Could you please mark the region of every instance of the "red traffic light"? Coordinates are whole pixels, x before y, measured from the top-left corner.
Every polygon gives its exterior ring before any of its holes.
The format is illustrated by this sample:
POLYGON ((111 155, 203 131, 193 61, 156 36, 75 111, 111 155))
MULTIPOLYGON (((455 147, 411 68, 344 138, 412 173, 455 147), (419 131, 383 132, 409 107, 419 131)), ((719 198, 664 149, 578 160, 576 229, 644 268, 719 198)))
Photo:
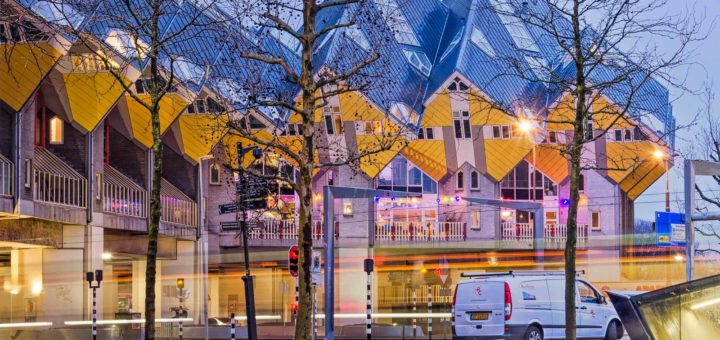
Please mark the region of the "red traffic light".
POLYGON ((293 302, 292 304, 291 302, 290 308, 293 313, 296 313, 298 311, 299 307, 297 303, 293 302))
POLYGON ((294 277, 298 277, 299 265, 299 249, 297 245, 294 245, 289 248, 288 255, 288 268, 291 276, 294 277))

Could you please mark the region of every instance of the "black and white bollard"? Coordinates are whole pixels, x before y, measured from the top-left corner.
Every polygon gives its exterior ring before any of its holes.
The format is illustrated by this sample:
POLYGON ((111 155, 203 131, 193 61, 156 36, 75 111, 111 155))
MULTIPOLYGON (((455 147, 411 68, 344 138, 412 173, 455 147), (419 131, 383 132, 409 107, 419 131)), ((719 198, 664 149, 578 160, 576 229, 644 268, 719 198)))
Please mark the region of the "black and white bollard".
POLYGON ((417 335, 416 331, 417 327, 417 319, 415 316, 417 309, 417 293, 416 289, 413 289, 412 296, 412 305, 413 317, 412 321, 413 337, 414 339, 417 335))
POLYGON ((231 317, 230 324, 231 327, 230 332, 230 337, 231 339, 235 339, 235 329, 236 323, 235 314, 233 313, 231 313, 231 317))
POLYGON ((317 310, 316 289, 316 285, 314 282, 312 285, 313 300, 312 307, 312 340, 316 340, 317 328, 316 316, 317 310))
POLYGON ((428 309, 428 339, 432 339, 432 285, 428 285, 428 305, 427 303, 428 309))
POLYGON ((179 340, 183 340, 183 321, 179 321, 178 328, 179 326, 178 333, 179 340))
POLYGON ((97 320, 96 299, 96 289, 94 286, 92 289, 92 296, 93 294, 92 301, 92 332, 93 340, 97 339, 97 320))
POLYGON ((103 279, 103 270, 95 270, 95 272, 86 272, 86 280, 92 290, 92 339, 95 340, 97 339, 97 321, 96 298, 96 289, 100 287, 101 282, 103 279), (97 284, 92 284, 94 280, 97 284))
POLYGON ((374 260, 369 258, 364 260, 364 269, 367 274, 367 279, 366 294, 367 298, 366 307, 366 330, 367 340, 370 340, 372 337, 372 302, 371 298, 372 288, 372 274, 374 267, 374 260))

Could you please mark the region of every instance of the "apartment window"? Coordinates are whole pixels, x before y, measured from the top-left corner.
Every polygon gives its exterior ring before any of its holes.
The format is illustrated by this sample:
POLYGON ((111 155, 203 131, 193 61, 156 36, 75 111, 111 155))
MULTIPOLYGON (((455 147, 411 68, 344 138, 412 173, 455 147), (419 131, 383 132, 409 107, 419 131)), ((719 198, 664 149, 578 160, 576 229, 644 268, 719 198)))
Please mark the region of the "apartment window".
POLYGON ((469 90, 469 86, 462 82, 460 78, 456 77, 452 83, 451 82, 447 88, 447 89, 452 92, 458 92, 456 91, 464 92, 468 90, 469 90))
POLYGON ((585 125, 584 131, 586 140, 589 140, 594 138, 594 133, 593 122, 590 120, 588 120, 585 125))
POLYGON ((475 209, 473 210, 472 210, 470 214, 471 216, 471 229, 478 230, 480 229, 480 220, 481 216, 480 214, 480 210, 475 209))
POLYGON ((361 134, 369 135, 376 134, 382 134, 383 130, 383 126, 382 121, 360 121, 356 123, 357 131, 361 134))
POLYGON ((324 108, 324 118, 326 129, 327 134, 332 135, 339 135, 343 133, 342 118, 340 112, 340 108, 337 106, 328 106, 324 108))
POLYGON ((431 127, 426 127, 424 128, 420 128, 418 132, 418 139, 423 140, 433 140, 434 138, 434 129, 431 127))
POLYGON ((482 31, 475 27, 473 28, 470 39, 472 43, 473 43, 477 46, 490 57, 496 57, 496 53, 482 31))
POLYGON ((377 188, 383 190, 392 190, 412 192, 423 193, 437 193, 437 183, 430 177, 403 157, 396 157, 388 166, 381 171, 377 178, 377 188))
POLYGON ((64 123, 59 117, 55 116, 49 120, 49 144, 64 144, 64 123))
POLYGON ((209 183, 213 185, 219 185, 220 183, 220 170, 218 166, 218 165, 214 164, 214 163, 210 165, 209 174, 209 183))
POLYGON ((471 139, 471 134, 470 117, 468 111, 454 111, 453 114, 453 119, 455 135, 457 139, 471 139))
POLYGON ((548 143, 554 144, 557 143, 557 132, 555 131, 549 131, 548 136, 548 143))
POLYGON ((580 174, 578 180, 578 187, 580 192, 583 192, 585 188, 585 179, 583 174, 580 174))
POLYGON ((356 24, 345 29, 345 36, 351 40, 364 50, 369 52, 370 48, 370 44, 365 34, 356 24))
POLYGON ((615 130, 614 131, 614 140, 617 141, 622 141, 623 137, 623 130, 617 129, 615 130))
POLYGON ((633 141, 633 136, 632 129, 625 129, 623 130, 624 136, 624 140, 625 142, 629 142, 633 141))
POLYGON ((535 52, 539 52, 539 48, 528 32, 527 28, 520 19, 514 17, 515 10, 504 0, 494 0, 490 2, 494 8, 496 13, 519 49, 535 52))
POLYGON ((42 41, 46 41, 48 37, 32 24, 26 21, 22 22, 21 24, 5 22, 0 21, 0 43, 13 42, 42 41))
POLYGON ((557 197, 557 184, 555 183, 538 170, 531 167, 528 162, 523 160, 500 182, 501 190, 501 196, 504 198, 518 200, 542 200, 547 197, 557 197))
POLYGON ((381 13, 385 21, 390 27, 397 42, 403 44, 416 46, 420 46, 420 44, 416 34, 409 24, 402 11, 401 12, 398 5, 395 0, 375 0, 374 2, 381 13))
POLYGON ((510 139, 512 136, 512 130, 511 126, 507 125, 494 125, 496 126, 492 126, 488 127, 492 130, 492 135, 491 139, 510 139))
POLYGON ((471 189, 475 189, 475 190, 479 189, 479 173, 476 171, 472 171, 471 174, 471 189))
POLYGON ((456 174, 456 189, 463 189, 464 187, 464 173, 461 171, 456 174))
POLYGON ((592 231, 593 230, 599 230, 601 229, 600 222, 600 211, 592 211, 591 214, 591 220, 590 222, 592 231))
POLYGON ((149 50, 149 45, 138 37, 134 36, 124 30, 116 29, 109 33, 105 40, 111 47, 128 59, 133 59, 137 57, 144 58, 149 50))
POLYGON ((285 130, 283 133, 284 135, 293 136, 301 136, 302 134, 302 128, 300 123, 288 123, 285 130))
POLYGON ((429 76, 432 66, 430 61, 426 54, 420 51, 403 50, 407 60, 412 65, 421 73, 425 76, 429 76))

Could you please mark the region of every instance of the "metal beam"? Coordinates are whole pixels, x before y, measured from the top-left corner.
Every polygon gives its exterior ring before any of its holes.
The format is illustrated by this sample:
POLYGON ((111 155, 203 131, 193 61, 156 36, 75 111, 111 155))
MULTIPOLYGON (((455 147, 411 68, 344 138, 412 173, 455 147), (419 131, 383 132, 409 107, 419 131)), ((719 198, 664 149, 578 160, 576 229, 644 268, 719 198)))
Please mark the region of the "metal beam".
POLYGON ((325 246, 325 270, 324 274, 325 290, 325 340, 334 340, 334 209, 334 199, 340 199, 349 198, 353 199, 372 198, 376 196, 403 197, 409 197, 421 195, 418 193, 402 192, 396 191, 346 187, 334 186, 323 186, 323 193, 324 224, 323 233, 323 238, 325 246))

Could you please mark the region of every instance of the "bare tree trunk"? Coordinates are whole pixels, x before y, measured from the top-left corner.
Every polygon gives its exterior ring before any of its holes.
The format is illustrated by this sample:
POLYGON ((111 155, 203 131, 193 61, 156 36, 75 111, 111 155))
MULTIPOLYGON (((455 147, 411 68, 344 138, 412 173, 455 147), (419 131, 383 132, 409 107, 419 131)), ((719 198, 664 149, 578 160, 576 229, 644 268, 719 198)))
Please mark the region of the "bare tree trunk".
POLYGON ((160 89, 159 82, 160 72, 158 62, 158 53, 157 42, 160 34, 158 26, 160 14, 160 0, 154 0, 152 5, 153 9, 152 20, 150 29, 151 37, 151 46, 148 54, 150 62, 150 75, 151 87, 149 92, 151 97, 151 121, 153 142, 152 146, 153 158, 153 168, 150 210, 150 219, 148 227, 148 244, 146 260, 145 324, 145 340, 155 339, 155 300, 156 270, 159 226, 161 215, 161 204, 160 195, 162 172, 162 152, 163 148, 160 129, 159 98, 160 89))

